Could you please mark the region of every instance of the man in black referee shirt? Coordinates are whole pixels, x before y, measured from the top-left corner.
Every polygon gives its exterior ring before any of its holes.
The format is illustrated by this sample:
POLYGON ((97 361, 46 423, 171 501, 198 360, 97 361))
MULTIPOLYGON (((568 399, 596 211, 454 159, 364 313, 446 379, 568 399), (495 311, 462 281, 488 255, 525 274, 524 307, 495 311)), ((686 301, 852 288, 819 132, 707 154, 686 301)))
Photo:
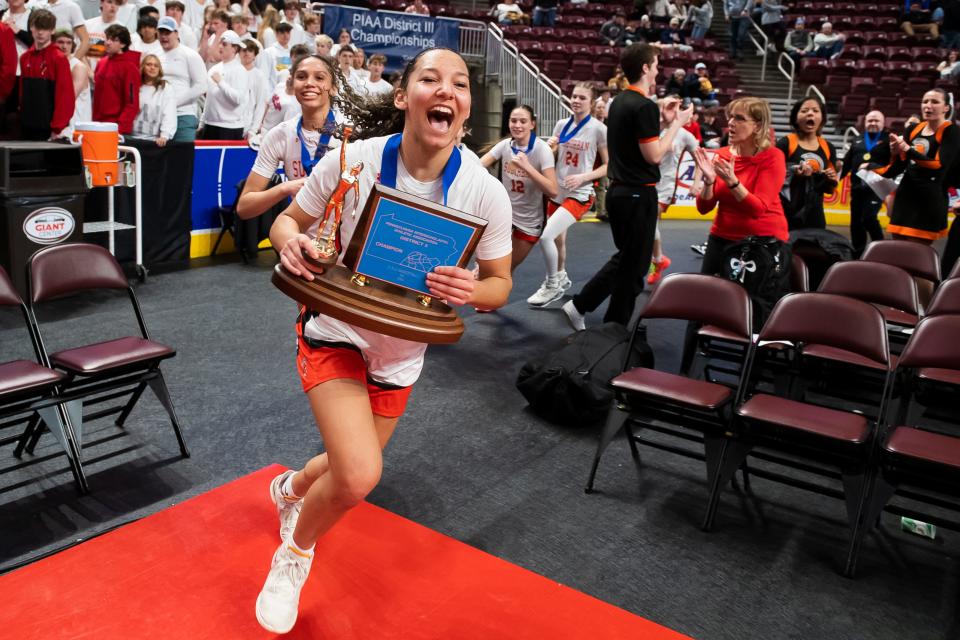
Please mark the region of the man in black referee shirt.
POLYGON ((584 315, 597 309, 609 295, 610 301, 603 321, 628 325, 634 310, 636 297, 643 290, 643 280, 650 263, 658 215, 656 185, 660 177, 659 163, 672 144, 677 131, 691 120, 694 105, 680 111, 679 100, 664 101, 663 111, 679 110, 671 124, 660 138, 660 112, 656 103, 647 96, 647 91, 654 88, 658 70, 657 49, 647 44, 632 44, 622 51, 620 63, 630 86, 611 102, 607 119, 609 160, 608 169, 609 185, 606 204, 610 226, 617 251, 572 300, 563 305, 563 310, 574 329, 585 330, 584 315))

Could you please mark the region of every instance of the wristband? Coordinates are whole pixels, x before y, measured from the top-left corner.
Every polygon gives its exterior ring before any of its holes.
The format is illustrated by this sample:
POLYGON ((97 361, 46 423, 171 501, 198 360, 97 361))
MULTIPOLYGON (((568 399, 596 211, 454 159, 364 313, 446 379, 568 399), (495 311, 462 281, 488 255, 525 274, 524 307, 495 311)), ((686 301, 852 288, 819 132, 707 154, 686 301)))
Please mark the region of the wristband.
POLYGON ((740 183, 739 179, 735 185, 728 185, 728 187, 731 191, 734 190, 740 186, 741 182, 740 183))
POLYGON ((703 184, 706 186, 713 186, 716 181, 717 180, 709 181, 704 180, 703 184))

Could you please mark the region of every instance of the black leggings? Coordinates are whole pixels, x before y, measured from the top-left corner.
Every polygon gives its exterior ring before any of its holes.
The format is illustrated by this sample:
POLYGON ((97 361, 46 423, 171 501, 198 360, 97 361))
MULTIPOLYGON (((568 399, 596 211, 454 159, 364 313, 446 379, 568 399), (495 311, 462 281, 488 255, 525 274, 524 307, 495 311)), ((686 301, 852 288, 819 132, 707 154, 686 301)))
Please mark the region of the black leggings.
POLYGON ((850 205, 850 235, 855 257, 859 257, 865 249, 868 235, 871 241, 882 240, 884 236, 882 229, 877 217, 882 201, 871 192, 865 194, 860 186, 852 190, 850 205))

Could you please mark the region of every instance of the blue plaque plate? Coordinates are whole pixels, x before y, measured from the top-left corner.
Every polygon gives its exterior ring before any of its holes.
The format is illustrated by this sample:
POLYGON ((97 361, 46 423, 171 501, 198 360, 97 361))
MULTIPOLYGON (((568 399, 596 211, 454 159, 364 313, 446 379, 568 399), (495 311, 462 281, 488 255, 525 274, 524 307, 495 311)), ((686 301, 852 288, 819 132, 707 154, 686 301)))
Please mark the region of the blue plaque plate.
POLYGON ((377 184, 371 192, 345 258, 345 264, 356 273, 423 294, 430 295, 426 282, 426 274, 438 266, 466 266, 486 223, 483 219, 377 184))

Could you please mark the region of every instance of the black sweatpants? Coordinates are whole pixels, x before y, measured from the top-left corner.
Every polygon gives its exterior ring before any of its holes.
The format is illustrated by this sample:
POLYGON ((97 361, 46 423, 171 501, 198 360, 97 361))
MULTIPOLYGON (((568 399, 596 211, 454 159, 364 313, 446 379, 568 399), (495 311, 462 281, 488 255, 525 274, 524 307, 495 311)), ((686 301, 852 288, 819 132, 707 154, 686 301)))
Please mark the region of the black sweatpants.
POLYGON ((851 190, 850 211, 850 227, 851 243, 856 257, 860 256, 865 248, 868 234, 871 240, 882 240, 884 236, 882 229, 877 217, 882 202, 869 187, 856 187, 851 190))
POLYGON ((580 313, 589 313, 598 308, 608 296, 610 300, 603 322, 617 322, 627 327, 633 314, 637 297, 643 289, 645 276, 650 263, 658 216, 657 194, 655 187, 634 187, 617 184, 609 187, 606 200, 606 206, 614 242, 617 250, 573 299, 573 304, 580 313))

